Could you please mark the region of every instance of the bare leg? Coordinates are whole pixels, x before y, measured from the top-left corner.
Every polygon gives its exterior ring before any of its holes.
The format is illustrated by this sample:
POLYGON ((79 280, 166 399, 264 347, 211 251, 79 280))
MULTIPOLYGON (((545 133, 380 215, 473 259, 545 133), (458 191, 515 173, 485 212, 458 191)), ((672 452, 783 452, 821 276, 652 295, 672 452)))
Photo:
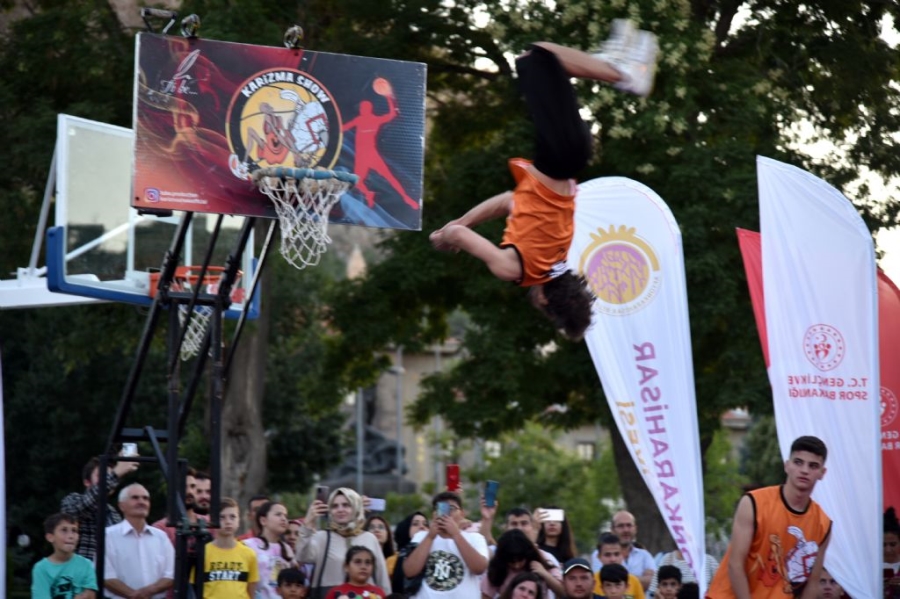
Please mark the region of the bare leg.
POLYGON ((537 42, 533 45, 540 46, 555 54, 560 63, 569 75, 574 77, 590 79, 613 83, 620 81, 623 76, 612 65, 588 53, 568 47, 549 42, 537 42))

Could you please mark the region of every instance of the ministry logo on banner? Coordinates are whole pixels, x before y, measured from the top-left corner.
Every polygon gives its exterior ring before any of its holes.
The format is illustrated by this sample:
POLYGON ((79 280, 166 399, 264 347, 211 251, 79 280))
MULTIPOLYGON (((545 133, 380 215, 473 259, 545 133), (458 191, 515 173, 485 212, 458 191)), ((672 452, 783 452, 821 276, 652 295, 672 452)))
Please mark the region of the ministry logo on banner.
POLYGON ((827 558, 829 571, 853 597, 880 597, 881 548, 877 541, 881 532, 881 466, 880 419, 885 410, 876 402, 880 395, 877 275, 872 236, 855 207, 836 189, 804 170, 759 156, 758 173, 765 316, 770 378, 779 444, 786 459, 793 440, 803 435, 815 435, 828 446, 827 475, 816 487, 813 497, 834 522, 827 558))
POLYGON ((818 324, 808 328, 804 337, 803 345, 806 356, 815 367, 822 371, 828 371, 837 367, 843 359, 845 351, 844 339, 838 328, 825 324, 818 324))

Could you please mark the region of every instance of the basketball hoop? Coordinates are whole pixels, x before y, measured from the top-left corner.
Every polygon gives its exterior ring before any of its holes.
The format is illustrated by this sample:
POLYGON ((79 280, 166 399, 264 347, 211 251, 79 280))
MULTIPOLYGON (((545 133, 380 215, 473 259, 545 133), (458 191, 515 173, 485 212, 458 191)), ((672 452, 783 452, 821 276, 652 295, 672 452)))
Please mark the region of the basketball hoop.
MULTIPOLYGON (((180 351, 180 356, 183 362, 195 356, 200 352, 214 310, 213 306, 195 305, 193 315, 188 325, 180 351)), ((200 281, 201 266, 177 266, 175 274, 170 289, 174 291, 183 291, 190 292, 200 281)), ((219 266, 208 266, 202 282, 204 288, 202 292, 213 294, 218 293, 218 285, 226 268, 219 266)), ((150 297, 156 296, 160 273, 150 273, 150 297)), ((232 291, 231 297, 232 301, 241 301, 243 290, 236 286, 242 274, 239 270, 234 283, 236 288, 232 291)), ((178 306, 180 324, 184 326, 187 316, 187 304, 178 306)))
POLYGON ((273 201, 280 224, 281 234, 281 253, 288 262, 299 269, 316 265, 331 239, 327 233, 329 213, 339 198, 357 182, 358 177, 351 173, 321 169, 272 167, 259 169, 253 172, 253 178, 260 190, 273 201))

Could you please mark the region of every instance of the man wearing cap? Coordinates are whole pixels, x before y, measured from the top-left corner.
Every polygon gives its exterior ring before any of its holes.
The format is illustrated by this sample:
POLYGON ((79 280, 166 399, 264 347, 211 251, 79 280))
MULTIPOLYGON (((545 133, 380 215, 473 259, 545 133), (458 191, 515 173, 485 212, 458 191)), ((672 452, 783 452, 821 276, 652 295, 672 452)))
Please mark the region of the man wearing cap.
POLYGON ((580 558, 573 558, 565 562, 563 569, 563 586, 565 593, 566 599, 594 599, 595 596, 593 591, 594 583, 594 577, 590 564, 586 559, 580 558))

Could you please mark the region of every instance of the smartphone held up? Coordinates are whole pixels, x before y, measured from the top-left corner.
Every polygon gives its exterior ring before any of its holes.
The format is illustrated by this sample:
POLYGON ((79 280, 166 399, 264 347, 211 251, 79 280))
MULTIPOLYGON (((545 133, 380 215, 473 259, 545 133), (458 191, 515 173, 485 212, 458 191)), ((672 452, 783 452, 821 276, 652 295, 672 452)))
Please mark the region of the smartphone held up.
POLYGON ((485 483, 484 496, 485 506, 491 508, 496 506, 497 493, 499 486, 499 481, 487 480, 485 483))

